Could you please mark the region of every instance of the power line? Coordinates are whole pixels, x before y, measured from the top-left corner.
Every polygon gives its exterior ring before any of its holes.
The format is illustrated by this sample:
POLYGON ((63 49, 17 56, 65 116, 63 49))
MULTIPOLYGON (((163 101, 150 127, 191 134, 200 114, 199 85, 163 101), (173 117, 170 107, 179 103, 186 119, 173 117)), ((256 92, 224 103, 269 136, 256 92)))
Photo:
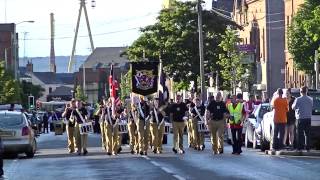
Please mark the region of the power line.
MULTIPOLYGON (((104 33, 93 34, 93 36, 100 36, 112 34, 123 32, 134 30, 142 28, 140 27, 135 27, 133 28, 125 29, 116 31, 112 31, 104 33)), ((50 40, 50 38, 30 38, 28 39, 24 39, 27 40, 50 40)), ((58 37, 54 38, 57 40, 58 39, 69 39, 74 37, 72 36, 66 36, 62 37, 58 37)), ((80 38, 84 38, 89 36, 86 35, 77 36, 80 38)))

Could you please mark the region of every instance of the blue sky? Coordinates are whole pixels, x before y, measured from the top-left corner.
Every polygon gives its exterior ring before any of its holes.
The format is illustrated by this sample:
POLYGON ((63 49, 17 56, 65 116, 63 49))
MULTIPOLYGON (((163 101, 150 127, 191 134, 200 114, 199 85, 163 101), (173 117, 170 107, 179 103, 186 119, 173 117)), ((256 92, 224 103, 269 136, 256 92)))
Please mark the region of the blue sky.
MULTIPOLYGON (((50 13, 55 13, 55 55, 71 55, 74 33, 80 5, 80 0, 0 0, 0 23, 18 23, 24 21, 33 20, 35 23, 22 23, 17 25, 16 30, 19 34, 19 53, 20 57, 40 57, 49 56, 50 52, 50 13), (27 32, 25 37, 23 32, 27 32)), ((95 47, 105 47, 126 46, 131 45, 132 42, 139 37, 139 28, 149 25, 154 23, 157 16, 162 7, 163 0, 96 0, 96 7, 91 9, 91 0, 86 0, 89 19, 95 47)), ((85 36, 78 38, 76 50, 76 55, 89 55, 91 51, 90 46, 84 14, 82 13, 79 32, 79 36, 85 36)), ((207 0, 211 5, 211 0, 207 0)))

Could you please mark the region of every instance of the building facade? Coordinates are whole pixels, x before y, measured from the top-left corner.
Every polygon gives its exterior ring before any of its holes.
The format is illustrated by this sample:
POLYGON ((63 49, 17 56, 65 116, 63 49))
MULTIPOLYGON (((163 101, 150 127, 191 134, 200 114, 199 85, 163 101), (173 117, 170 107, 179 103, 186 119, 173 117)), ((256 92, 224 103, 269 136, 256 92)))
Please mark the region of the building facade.
POLYGON ((294 65, 293 59, 291 55, 288 50, 288 44, 287 31, 292 21, 292 19, 297 12, 299 8, 300 5, 304 3, 305 0, 284 0, 285 2, 285 22, 286 26, 285 27, 286 31, 285 44, 285 57, 286 61, 285 63, 286 67, 285 80, 285 84, 286 88, 298 88, 305 85, 309 85, 306 81, 310 82, 308 78, 304 72, 300 71, 297 70, 294 65))
POLYGON ((13 23, 6 23, 4 24, 0 24, 0 61, 4 61, 5 63, 6 68, 10 70, 14 73, 15 78, 18 78, 18 71, 19 63, 18 58, 19 60, 18 51, 18 35, 16 32, 16 25, 13 23))
POLYGON ((243 45, 253 46, 255 49, 254 57, 255 77, 255 83, 254 87, 256 92, 262 94, 265 98, 270 97, 277 88, 284 88, 285 77, 285 54, 284 56, 285 43, 284 4, 284 2, 280 0, 234 0, 233 17, 234 21, 243 26, 243 30, 239 32, 239 36, 242 40, 243 45))

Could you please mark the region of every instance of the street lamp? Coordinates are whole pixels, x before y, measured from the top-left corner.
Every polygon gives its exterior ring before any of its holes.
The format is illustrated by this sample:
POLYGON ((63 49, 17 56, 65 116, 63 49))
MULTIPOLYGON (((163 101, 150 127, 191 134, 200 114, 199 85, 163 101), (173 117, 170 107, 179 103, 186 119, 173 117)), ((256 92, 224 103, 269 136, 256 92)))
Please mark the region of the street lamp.
POLYGON ((30 20, 28 21, 22 21, 18 23, 16 23, 16 25, 24 23, 34 23, 36 21, 30 20))

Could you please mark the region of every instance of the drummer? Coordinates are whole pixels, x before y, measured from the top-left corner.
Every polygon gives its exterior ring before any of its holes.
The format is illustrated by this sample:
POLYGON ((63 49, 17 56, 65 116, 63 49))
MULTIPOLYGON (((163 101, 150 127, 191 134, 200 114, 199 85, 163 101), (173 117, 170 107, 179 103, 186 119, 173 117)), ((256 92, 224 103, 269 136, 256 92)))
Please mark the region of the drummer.
POLYGON ((155 98, 153 102, 153 103, 150 104, 150 128, 152 140, 152 143, 153 151, 156 155, 156 153, 161 154, 162 152, 162 145, 163 137, 165 129, 165 124, 164 120, 165 112, 162 110, 166 107, 163 107, 165 106, 159 107, 159 99, 157 98, 155 98))
POLYGON ((78 100, 76 103, 76 109, 77 110, 73 111, 73 115, 74 115, 76 119, 75 128, 75 138, 78 150, 77 151, 78 155, 81 155, 81 150, 83 150, 83 155, 85 155, 88 153, 87 148, 87 144, 88 134, 80 134, 80 124, 81 124, 85 123, 88 119, 88 113, 85 107, 84 106, 82 101, 78 100))
POLYGON ((205 106, 201 103, 200 98, 196 97, 195 99, 194 97, 193 104, 190 106, 189 111, 190 115, 193 120, 193 131, 192 133, 195 140, 195 149, 199 151, 202 150, 204 150, 205 146, 204 143, 204 133, 198 131, 198 122, 202 120, 204 124, 204 119, 203 117, 205 113, 205 106))

